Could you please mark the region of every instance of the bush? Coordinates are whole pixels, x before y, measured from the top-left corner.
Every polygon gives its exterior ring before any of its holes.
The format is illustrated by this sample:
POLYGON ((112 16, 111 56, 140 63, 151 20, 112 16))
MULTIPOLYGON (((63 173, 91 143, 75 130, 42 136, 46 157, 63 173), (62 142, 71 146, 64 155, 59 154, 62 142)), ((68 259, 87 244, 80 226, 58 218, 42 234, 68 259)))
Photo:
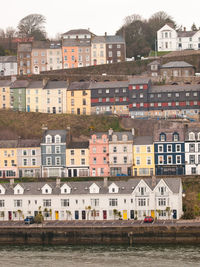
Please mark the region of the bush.
POLYGON ((42 214, 37 214, 34 218, 35 223, 37 223, 38 224, 43 222, 44 220, 44 218, 42 214))
POLYGON ((196 218, 195 213, 193 208, 189 208, 191 209, 187 209, 184 213, 182 217, 182 219, 187 219, 185 220, 194 219, 196 218))

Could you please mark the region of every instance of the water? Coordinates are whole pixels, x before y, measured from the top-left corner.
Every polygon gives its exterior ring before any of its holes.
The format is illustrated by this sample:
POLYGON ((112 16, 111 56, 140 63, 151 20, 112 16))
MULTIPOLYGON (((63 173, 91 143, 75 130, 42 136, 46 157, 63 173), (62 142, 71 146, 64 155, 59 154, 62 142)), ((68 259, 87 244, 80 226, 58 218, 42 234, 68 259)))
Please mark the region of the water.
POLYGON ((2 246, 0 248, 0 267, 14 267, 18 266, 31 267, 76 267, 128 267, 135 267, 133 266, 142 267, 166 267, 180 267, 189 266, 193 267, 200 266, 200 246, 136 246, 134 247, 118 246, 47 246, 2 246))

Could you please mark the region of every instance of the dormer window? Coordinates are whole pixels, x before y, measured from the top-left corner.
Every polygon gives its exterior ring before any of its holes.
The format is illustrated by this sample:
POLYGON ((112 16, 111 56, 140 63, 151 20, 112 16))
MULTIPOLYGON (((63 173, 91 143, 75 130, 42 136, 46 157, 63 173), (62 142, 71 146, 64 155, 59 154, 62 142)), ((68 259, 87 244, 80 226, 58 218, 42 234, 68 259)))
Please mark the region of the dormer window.
POLYGON ((61 137, 58 135, 56 135, 55 138, 55 143, 60 143, 61 141, 61 137))
POLYGON ((161 142, 166 141, 166 134, 162 133, 160 135, 160 141, 163 141, 161 142))
POLYGON ((123 139, 122 137, 123 141, 127 141, 127 135, 123 135, 123 139))
POLYGON ((47 135, 46 138, 46 143, 52 143, 52 137, 49 135, 47 135))
POLYGON ((178 133, 174 133, 173 136, 173 141, 177 142, 178 140, 179 142, 179 134, 178 133))
POLYGON ((20 190, 18 188, 17 193, 18 194, 20 194, 20 190))
POLYGON ((45 193, 48 193, 48 189, 45 189, 45 193))
POLYGON ((115 193, 115 188, 112 188, 112 193, 115 193))
POLYGON ((115 135, 113 135, 113 141, 117 141, 117 136, 115 135))
POLYGON ((195 134, 192 132, 190 132, 189 135, 189 140, 195 140, 195 134))

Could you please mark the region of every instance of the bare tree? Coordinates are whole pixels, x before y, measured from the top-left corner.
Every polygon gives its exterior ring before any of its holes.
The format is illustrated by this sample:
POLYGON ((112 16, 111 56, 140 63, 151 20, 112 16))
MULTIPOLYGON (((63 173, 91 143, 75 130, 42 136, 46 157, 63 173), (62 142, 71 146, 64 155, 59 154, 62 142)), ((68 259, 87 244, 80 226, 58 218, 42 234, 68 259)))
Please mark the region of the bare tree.
POLYGON ((31 14, 25 17, 21 20, 20 21, 18 25, 19 35, 22 37, 34 37, 35 40, 42 40, 46 39, 46 32, 44 26, 46 19, 43 15, 39 14, 31 14))
POLYGON ((15 37, 16 31, 13 27, 8 27, 7 29, 6 27, 5 37, 10 38, 11 38, 11 39, 15 37))
POLYGON ((1 29, 0 27, 0 38, 5 38, 5 33, 4 29, 1 29))
POLYGON ((142 21, 142 17, 138 14, 132 14, 132 15, 125 17, 123 26, 127 26, 131 24, 132 22, 137 21, 142 21))

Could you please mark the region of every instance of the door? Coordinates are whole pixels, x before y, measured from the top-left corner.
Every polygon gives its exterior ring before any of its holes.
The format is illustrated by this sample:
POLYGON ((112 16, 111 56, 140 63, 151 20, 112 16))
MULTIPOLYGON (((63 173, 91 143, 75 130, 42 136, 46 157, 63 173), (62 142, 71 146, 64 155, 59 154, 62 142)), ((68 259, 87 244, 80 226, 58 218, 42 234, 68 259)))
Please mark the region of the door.
POLYGON ((107 218, 107 211, 105 210, 103 210, 103 219, 106 220, 107 218))
POLYGON ((151 210, 151 215, 154 219, 155 217, 155 211, 153 210, 151 210))
POLYGON ((131 176, 131 167, 129 167, 128 166, 127 171, 128 176, 131 176))
POLYGON ((75 219, 78 220, 79 218, 79 211, 75 211, 75 219))
POLYGON ((68 177, 72 177, 72 170, 70 168, 68 171, 68 177))
POLYGON ((73 177, 77 177, 77 169, 74 169, 73 172, 73 177))
POLYGON ((56 114, 56 107, 53 107, 53 113, 56 114))
POLYGON ((134 168, 134 176, 137 176, 137 170, 138 169, 134 168))
POLYGON ((127 210, 123 210, 123 220, 127 220, 127 210))
POLYGON ((92 176, 96 176, 96 171, 94 167, 92 170, 92 176))
POLYGON ((177 210, 173 210, 173 219, 177 219, 177 210))
POLYGON ((30 112, 30 105, 27 105, 27 112, 30 112))
POLYGON ((130 218, 133 219, 134 219, 134 210, 131 210, 130 213, 130 218))
POLYGON ((85 220, 86 218, 86 211, 84 209, 82 212, 82 220, 85 220))
POLYGON ((22 170, 19 170, 19 176, 21 179, 22 175, 22 170))
POLYGON ((8 211, 8 219, 11 220, 12 220, 12 212, 10 211, 8 211))
POLYGON ((5 171, 3 171, 3 178, 5 178, 6 174, 5 175, 5 171))
POLYGON ((77 108, 77 114, 80 115, 80 108, 77 108))
POLYGON ((55 219, 58 220, 59 220, 59 212, 57 211, 55 211, 55 219))

